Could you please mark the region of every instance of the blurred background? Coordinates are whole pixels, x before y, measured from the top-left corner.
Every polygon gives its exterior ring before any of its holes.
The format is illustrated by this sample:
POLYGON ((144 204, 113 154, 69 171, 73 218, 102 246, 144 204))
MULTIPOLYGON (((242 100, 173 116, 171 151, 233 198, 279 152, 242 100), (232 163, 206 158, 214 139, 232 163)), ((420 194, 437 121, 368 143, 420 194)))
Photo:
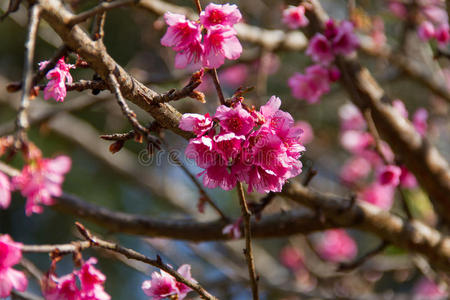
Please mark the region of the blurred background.
MULTIPOLYGON (((89 91, 81 92, 69 92, 64 104, 44 100, 41 94, 33 100, 30 111, 33 117, 50 111, 55 113, 30 128, 29 137, 49 158, 64 153, 72 158, 73 166, 64 183, 64 190, 85 200, 114 210, 141 214, 163 219, 215 220, 217 215, 206 205, 205 213, 198 212, 199 192, 181 168, 169 162, 165 151, 148 158, 144 145, 129 140, 118 154, 108 152, 109 143, 97 138, 102 134, 125 132, 131 129, 111 94, 105 91, 95 96, 89 91)), ((414 288, 422 278, 411 257, 400 249, 390 247, 355 271, 349 273, 337 272, 334 264, 320 258, 313 247, 321 238, 321 232, 305 236, 298 235, 287 238, 255 240, 256 267, 261 277, 262 299, 308 299, 312 297, 334 299, 377 299, 410 299, 414 288)), ((219 69, 219 77, 226 96, 230 96, 241 86, 255 87, 246 96, 246 103, 260 107, 273 95, 282 98, 282 109, 291 113, 295 120, 308 121, 315 135, 302 158, 304 169, 300 181, 311 167, 318 172, 310 184, 314 189, 349 196, 351 191, 342 184, 339 175, 340 169, 350 156, 339 144, 340 125, 338 109, 347 102, 347 95, 337 84, 314 105, 293 98, 286 81, 296 72, 301 72, 312 63, 303 52, 278 51, 274 53, 243 41, 244 51, 239 61, 229 61, 219 69)), ((159 41, 167 28, 162 17, 138 8, 118 8, 107 13, 104 41, 110 55, 136 78, 158 92, 181 87, 189 80, 192 70, 174 70, 174 51, 160 45, 159 41)), ((243 241, 193 243, 110 233, 104 229, 88 222, 82 222, 89 228, 100 235, 153 257, 157 254, 175 267, 188 262, 192 267, 193 276, 209 291, 221 299, 250 299, 250 290, 246 284, 247 271, 242 251, 243 241)), ((448 107, 424 87, 412 81, 399 70, 384 60, 361 52, 358 59, 370 69, 391 97, 402 99, 411 115, 418 107, 425 107, 429 113, 429 137, 445 157, 450 160, 448 107)), ((77 219, 46 206, 43 214, 26 217, 24 213, 24 198, 16 191, 10 209, 0 212, 0 233, 10 233, 14 240, 27 244, 67 243, 75 239, 74 223, 77 219)), ((8 94, 5 88, 8 83, 21 80, 27 17, 26 7, 22 7, 0 24, 0 135, 11 133, 21 93, 8 94)), ((84 259, 94 255, 99 258, 98 267, 107 275, 106 290, 114 299, 147 299, 140 287, 154 269, 138 263, 121 261, 105 252, 89 250, 83 252, 84 259)), ((282 11, 289 4, 298 4, 294 1, 249 0, 251 1, 229 1, 238 5, 246 23, 264 28, 288 30, 281 22, 282 11)), ((376 17, 383 21, 388 45, 397 48, 402 31, 402 23, 390 13, 384 1, 356 1, 360 14, 361 25, 358 32, 368 35, 376 17)), ((206 105, 191 99, 186 99, 172 103, 180 112, 214 113, 218 101, 211 79, 207 76, 199 89, 206 94, 206 105)), ((38 62, 51 58, 62 41, 43 20, 40 25, 35 58, 35 70, 38 62)), ((227 215, 237 218, 240 214, 236 192, 208 189, 207 193, 227 215)), ((416 216, 428 222, 431 211, 428 197, 418 188, 407 192, 408 200, 416 216)), ((363 232, 348 230, 349 235, 357 242, 359 256, 378 246, 380 239, 363 232)), ((339 20, 348 18, 348 0, 320 1, 330 15, 339 20)), ((170 148, 179 150, 180 156, 193 174, 201 170, 182 156, 187 141, 167 131, 164 136, 170 148)), ((43 273, 49 269, 50 260, 46 254, 25 254, 43 273)), ((278 198, 265 210, 265 214, 289 210, 297 206, 278 198)), ((68 0, 77 13, 97 5, 98 1, 68 0)), ((58 264, 57 274, 61 275, 72 272, 73 266, 70 256, 58 264)), ((78 69, 71 72, 75 80, 92 79, 94 72, 88 69, 78 69)), ((143 124, 152 120, 149 115, 130 104, 143 124)), ((169 2, 194 9, 194 1, 174 1, 169 2)), ((19 169, 24 164, 18 155, 9 163, 19 169)), ((40 295, 38 283, 30 279, 30 291, 40 295)), ((432 54, 433 46, 423 45, 418 52, 432 54)), ((255 202, 264 196, 255 192, 247 197, 255 202)), ((4 12, 9 1, 1 0, 1 8, 4 12)), ((72 54, 69 59, 73 64, 77 58, 72 54)), ((442 59, 441 64, 445 69, 447 62, 442 59)), ((194 292, 188 298, 198 298, 194 292)))

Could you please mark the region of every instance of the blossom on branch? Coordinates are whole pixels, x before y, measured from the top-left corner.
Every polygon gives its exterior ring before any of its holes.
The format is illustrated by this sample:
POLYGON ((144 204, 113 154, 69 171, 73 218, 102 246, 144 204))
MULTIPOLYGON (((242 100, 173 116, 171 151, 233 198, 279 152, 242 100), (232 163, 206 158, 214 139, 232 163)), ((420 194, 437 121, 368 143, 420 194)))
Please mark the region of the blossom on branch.
POLYGON ((353 238, 349 236, 345 230, 341 229, 334 229, 325 231, 316 246, 319 253, 321 257, 332 262, 341 262, 348 261, 352 259, 356 256, 357 252, 357 247, 356 243, 353 238))
POLYGON ((0 235, 0 298, 5 298, 10 296, 12 288, 22 292, 26 290, 28 283, 27 279, 24 273, 11 268, 15 265, 19 263, 22 258, 21 248, 22 244, 13 241, 9 235, 0 235))
POLYGON ((236 36, 237 32, 232 27, 241 20, 242 16, 236 5, 224 4, 226 5, 219 5, 211 3, 201 12, 199 21, 193 21, 187 20, 185 16, 168 12, 164 16, 165 22, 169 26, 165 34, 160 41, 163 46, 172 47, 177 53, 175 59, 175 68, 185 68, 188 64, 199 65, 209 68, 217 68, 224 64, 226 58, 231 60, 235 60, 239 58, 242 52, 242 47, 236 36), (202 37, 202 27, 205 31, 205 35, 202 37))
MULTIPOLYGON (((46 73, 46 77, 49 81, 46 86, 44 90, 44 99, 47 100, 53 98, 59 102, 63 102, 65 98, 67 93, 66 88, 66 82, 70 84, 73 82, 72 77, 69 70, 75 68, 75 66, 71 64, 66 64, 63 56, 58 61, 55 67, 46 73)), ((48 65, 49 61, 44 61, 39 63, 39 69, 42 70, 48 65)))
POLYGON ((22 195, 27 198, 26 208, 25 211, 27 216, 29 216, 33 213, 42 213, 43 209, 41 205, 53 205, 54 201, 53 197, 57 197, 62 195, 62 190, 61 186, 64 180, 64 175, 71 169, 71 159, 66 156, 59 156, 53 159, 44 159, 40 158, 33 161, 22 169, 21 174, 14 177, 12 181, 14 188, 21 190, 22 195))
POLYGON ((298 28, 307 26, 309 24, 309 20, 306 18, 305 13, 305 6, 301 5, 297 6, 290 6, 286 9, 283 12, 283 20, 282 18, 283 23, 287 25, 290 29, 298 29, 298 28))
MULTIPOLYGON (((205 169, 198 174, 203 176, 203 182, 206 187, 211 188, 219 187, 225 190, 232 190, 239 180, 247 183, 249 192, 255 190, 261 193, 266 193, 270 191, 279 192, 286 181, 301 173, 302 165, 299 159, 305 149, 300 138, 303 131, 300 126, 294 124, 294 120, 290 114, 279 109, 282 101, 277 97, 272 96, 266 105, 262 106, 258 112, 239 102, 234 104, 230 107, 222 105, 217 108, 214 118, 215 126, 190 140, 186 152, 186 157, 194 160, 199 167, 205 169)), ((200 116, 193 118, 191 113, 182 116, 181 128, 187 128, 185 124, 191 122, 204 122, 200 116)), ((193 124, 188 128, 196 128, 201 125, 193 124)))
MULTIPOLYGON (((192 289, 182 283, 177 281, 173 276, 162 270, 161 269, 160 273, 154 271, 151 276, 151 280, 147 280, 142 283, 142 288, 145 294, 150 297, 154 300, 160 300, 166 298, 175 297, 175 299, 181 300, 185 298, 186 296, 192 289)), ((184 278, 189 281, 197 282, 191 277, 191 265, 185 264, 178 268, 177 272, 184 278)))

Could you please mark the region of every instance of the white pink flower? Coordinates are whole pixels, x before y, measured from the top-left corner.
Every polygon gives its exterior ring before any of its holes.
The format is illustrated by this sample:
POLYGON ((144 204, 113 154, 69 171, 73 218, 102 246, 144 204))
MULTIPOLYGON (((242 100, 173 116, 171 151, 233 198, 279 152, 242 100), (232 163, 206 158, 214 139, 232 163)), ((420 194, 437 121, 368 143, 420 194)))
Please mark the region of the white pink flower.
POLYGON ((43 209, 41 205, 53 205, 54 201, 53 197, 57 197, 62 195, 62 190, 61 186, 64 180, 64 175, 71 169, 71 161, 69 157, 65 156, 59 156, 53 159, 39 159, 24 167, 22 170, 20 175, 13 177, 13 185, 15 189, 21 190, 22 195, 27 198, 26 208, 25 210, 27 217, 33 213, 42 213, 43 209))
POLYGON ((212 127, 213 123, 212 119, 208 113, 204 115, 189 113, 185 114, 183 114, 182 118, 181 118, 179 127, 183 130, 187 131, 191 131, 195 133, 197 136, 201 136, 208 132, 212 127))
POLYGON ((9 179, 7 175, 6 175, 0 171, 0 207, 1 209, 5 209, 9 207, 11 200, 11 184, 9 179))
POLYGON ((9 297, 12 289, 24 292, 27 288, 28 282, 26 277, 24 273, 11 268, 15 265, 19 263, 22 257, 21 249, 22 245, 21 243, 14 242, 9 235, 0 235, 0 298, 5 298, 9 297))
MULTIPOLYGON (((184 299, 186 296, 192 289, 182 283, 176 281, 176 279, 165 271, 161 270, 160 273, 154 271, 151 276, 151 280, 147 280, 142 283, 142 288, 145 294, 150 297, 154 300, 159 300, 173 296, 180 300, 184 299)), ((187 264, 184 264, 176 271, 187 280, 195 282, 191 275, 191 266, 187 264)))
POLYGON ((305 8, 302 4, 298 6, 290 6, 286 9, 283 12, 283 16, 282 20, 284 24, 285 24, 291 29, 296 29, 298 28, 307 26, 309 24, 309 20, 306 18, 305 13, 305 8))

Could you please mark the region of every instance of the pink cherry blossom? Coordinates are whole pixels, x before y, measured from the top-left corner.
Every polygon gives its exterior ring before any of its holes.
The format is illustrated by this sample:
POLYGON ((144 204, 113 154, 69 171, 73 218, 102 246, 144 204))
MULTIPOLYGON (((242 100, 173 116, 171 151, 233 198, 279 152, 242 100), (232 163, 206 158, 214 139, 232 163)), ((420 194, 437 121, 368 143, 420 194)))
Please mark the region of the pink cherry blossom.
POLYGON ((434 35, 436 34, 434 25, 431 22, 427 21, 423 21, 419 26, 418 31, 418 35, 423 41, 427 41, 436 36, 434 35))
POLYGON ((428 125, 427 124, 428 114, 427 110, 423 108, 419 108, 414 114, 413 117, 413 124, 415 128, 420 135, 425 136, 425 133, 426 135, 428 125))
POLYGON ((286 9, 283 12, 283 16, 282 20, 284 24, 285 24, 291 29, 296 29, 298 28, 307 26, 309 24, 309 20, 306 18, 305 13, 305 8, 302 4, 298 6, 290 6, 286 9))
POLYGON ((378 173, 378 182, 382 185, 386 185, 395 186, 399 185, 400 182, 401 168, 397 166, 393 165, 386 165, 381 168, 378 173))
POLYGON ((191 131, 193 132, 198 136, 204 135, 206 133, 212 128, 213 124, 212 118, 211 118, 209 114, 202 115, 198 114, 188 113, 187 114, 183 114, 182 118, 181 118, 179 127, 183 130, 187 131, 191 131))
POLYGON ((326 68, 319 65, 314 65, 307 68, 305 74, 296 73, 288 80, 288 84, 291 90, 293 97, 297 99, 305 100, 309 103, 314 103, 318 102, 321 96, 326 93, 330 91, 329 72, 326 68))
POLYGON ((293 271, 296 271, 304 267, 304 256, 302 252, 298 249, 291 246, 286 246, 281 250, 280 255, 280 260, 283 265, 293 271))
POLYGON ((348 184, 352 184, 367 177, 372 169, 370 162, 366 159, 358 156, 351 159, 345 163, 340 172, 340 176, 341 180, 348 184))
POLYGON ((406 18, 407 14, 408 14, 407 10, 405 6, 402 2, 398 1, 390 1, 388 6, 390 11, 396 16, 399 18, 406 18))
POLYGON ((43 279, 41 283, 42 293, 46 300, 81 300, 81 293, 78 288, 75 274, 71 273, 66 275, 59 278, 51 274, 47 274, 43 279))
POLYGON ((11 200, 11 186, 9 178, 5 174, 0 171, 0 208, 5 209, 9 207, 11 200))
POLYGON ((334 55, 331 42, 322 34, 318 33, 310 40, 306 53, 307 55, 311 56, 314 62, 319 63, 326 65, 334 60, 334 55))
MULTIPOLYGON (((160 300, 171 296, 175 296, 180 300, 184 299, 191 289, 182 283, 176 281, 174 277, 162 270, 161 269, 160 273, 154 271, 151 276, 151 280, 147 280, 142 283, 142 288, 145 294, 150 297, 154 300, 160 300)), ((191 276, 190 265, 184 264, 177 270, 185 279, 196 282, 191 276)))
POLYGON ((366 128, 366 124, 365 120, 363 116, 359 110, 355 105, 348 103, 339 108, 339 114, 341 125, 341 129, 345 131, 348 130, 365 130, 366 128))
POLYGON ((430 280, 426 278, 421 278, 417 283, 414 288, 413 293, 413 300, 441 300, 448 299, 448 294, 443 287, 438 286, 437 284, 430 280))
MULTIPOLYGON (((44 90, 44 99, 47 100, 53 98, 57 101, 63 102, 65 98, 67 93, 66 88, 66 81, 70 84, 73 80, 69 70, 76 67, 70 64, 65 63, 64 57, 62 57, 57 63, 55 67, 46 74, 46 77, 49 81, 46 86, 44 90)), ((49 61, 44 61, 39 63, 39 69, 42 70, 48 65, 49 61)))
POLYGON ((197 175, 203 176, 203 184, 209 188, 219 187, 225 190, 231 190, 239 180, 247 183, 249 192, 254 190, 263 193, 271 191, 280 191, 285 181, 301 173, 302 165, 299 159, 305 149, 302 143, 301 136, 303 132, 300 126, 295 125, 291 115, 279 109, 281 101, 278 97, 272 96, 266 105, 262 106, 258 112, 239 103, 235 103, 231 108, 224 105, 217 107, 214 119, 218 121, 219 131, 212 130, 206 135, 191 139, 185 153, 187 158, 193 159, 200 168, 205 169, 197 175))
POLYGON ((450 27, 448 23, 446 23, 439 25, 439 26, 436 30, 435 37, 438 42, 440 45, 444 46, 449 43, 450 39, 450 27))
POLYGON ((307 122, 305 121, 297 121, 295 124, 295 126, 300 128, 302 131, 301 141, 303 145, 308 144, 314 139, 314 134, 312 126, 307 122))
POLYGON ((239 10, 236 5, 232 5, 228 4, 220 5, 211 3, 206 6, 205 10, 200 13, 200 22, 208 29, 216 25, 229 26, 233 26, 241 20, 242 16, 239 10))
POLYGON ((359 199, 379 207, 384 210, 388 210, 392 207, 394 198, 394 188, 390 185, 382 185, 378 183, 373 183, 362 190, 359 194, 359 199))
POLYGON ((349 151, 356 154, 362 153, 361 152, 374 144, 374 140, 371 134, 367 132, 360 131, 354 130, 348 130, 343 132, 341 136, 341 143, 344 148, 349 151))
POLYGON ((91 256, 82 266, 80 270, 76 273, 80 280, 81 284, 81 292, 83 300, 108 300, 112 298, 104 291, 103 285, 106 280, 106 276, 99 270, 93 266, 97 263, 97 259, 91 256))
POLYGON ((323 258, 332 262, 339 262, 348 261, 352 259, 356 256, 357 252, 357 246, 355 241, 349 236, 345 230, 339 229, 324 231, 323 235, 319 241, 316 246, 318 251, 323 258))
POLYGON ((399 167, 401 168, 400 183, 401 187, 408 188, 413 188, 417 187, 418 184, 416 179, 414 175, 404 166, 399 167))
POLYGON ((15 189, 21 190, 22 195, 27 198, 26 208, 25 210, 27 217, 33 213, 42 213, 43 209, 40 205, 53 205, 54 201, 53 197, 57 197, 62 195, 62 191, 61 186, 64 180, 64 175, 71 169, 71 161, 69 157, 65 156, 59 156, 53 159, 39 159, 24 167, 20 175, 13 177, 13 185, 15 189))
POLYGON ((218 107, 214 116, 216 118, 220 121, 221 128, 228 132, 232 132, 238 135, 246 135, 252 130, 255 125, 255 121, 249 112, 243 108, 240 103, 233 108, 228 107, 224 105, 218 107))
POLYGON ((240 238, 242 234, 240 228, 243 218, 238 218, 234 223, 226 225, 222 230, 222 233, 225 235, 229 235, 234 239, 238 239, 240 238))
POLYGON ((408 117, 408 112, 402 100, 397 99, 392 102, 392 106, 405 118, 407 119, 408 117))
POLYGON ((175 14, 167 11, 164 15, 165 22, 169 26, 166 33, 161 39, 161 43, 163 46, 170 47, 174 48, 174 50, 178 51, 186 48, 195 41, 200 42, 201 40, 201 29, 199 25, 191 21, 186 19, 185 15, 175 14))
POLYGON ((22 244, 13 241, 9 235, 0 235, 0 298, 7 298, 10 294, 12 289, 14 289, 22 292, 26 290, 28 283, 27 279, 24 273, 11 268, 15 265, 19 263, 22 258, 21 248, 22 244))
POLYGON ((235 60, 239 58, 242 52, 242 47, 239 41, 236 36, 236 31, 232 28, 225 26, 220 25, 216 25, 208 30, 208 32, 204 38, 204 42, 205 52, 203 58, 203 66, 210 68, 217 68, 224 64, 225 58, 232 60, 235 60))
POLYGON ((354 27, 352 23, 348 21, 344 20, 339 25, 337 29, 337 34, 333 37, 332 42, 332 47, 335 54, 348 55, 355 51, 355 49, 359 46, 359 42, 357 37, 354 32, 354 27))

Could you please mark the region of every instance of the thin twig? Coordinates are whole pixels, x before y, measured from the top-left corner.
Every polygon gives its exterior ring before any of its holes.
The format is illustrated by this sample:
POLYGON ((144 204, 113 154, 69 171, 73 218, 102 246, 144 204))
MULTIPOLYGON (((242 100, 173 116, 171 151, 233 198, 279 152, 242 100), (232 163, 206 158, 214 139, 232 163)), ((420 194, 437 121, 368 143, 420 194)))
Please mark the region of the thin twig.
POLYGON ((197 10, 199 14, 202 12, 202 8, 201 5, 200 0, 195 0, 195 5, 196 3, 197 10))
POLYGON ((161 258, 158 255, 157 259, 151 259, 144 255, 134 250, 120 246, 120 245, 107 241, 101 239, 95 236, 80 223, 76 222, 77 229, 82 235, 93 247, 97 247, 116 252, 121 254, 130 259, 138 260, 158 268, 168 273, 174 277, 177 281, 186 285, 196 291, 203 299, 216 300, 217 298, 212 295, 205 290, 201 285, 185 278, 172 268, 162 262, 161 258))
POLYGON ((26 138, 25 134, 25 130, 29 127, 28 117, 28 113, 27 111, 30 104, 29 100, 29 96, 32 85, 32 70, 36 40, 36 36, 39 24, 39 17, 41 9, 37 3, 31 6, 29 13, 29 22, 27 40, 25 44, 25 57, 22 82, 23 82, 21 103, 19 108, 16 122, 17 134, 18 139, 21 141, 26 138))
POLYGON ((77 15, 72 18, 67 22, 67 26, 73 26, 86 20, 100 13, 116 8, 123 6, 131 5, 135 4, 139 2, 138 0, 118 0, 120 1, 109 2, 111 3, 105 2, 103 2, 99 5, 91 9, 77 15))
POLYGON ((388 242, 382 240, 381 244, 374 249, 352 262, 346 263, 342 263, 338 266, 337 271, 344 271, 344 272, 353 270, 359 267, 365 263, 367 261, 376 255, 377 255, 384 251, 389 244, 388 242))
POLYGON ((112 90, 123 113, 129 121, 134 129, 137 133, 143 135, 146 139, 148 136, 148 130, 143 126, 142 126, 136 118, 136 115, 129 107, 122 95, 119 84, 116 79, 116 78, 113 74, 109 74, 108 76, 108 80, 112 90))
POLYGON ((178 90, 174 89, 169 90, 168 92, 154 97, 153 101, 156 103, 163 103, 178 100, 183 98, 188 97, 194 98, 204 103, 204 95, 201 93, 194 90, 202 83, 203 71, 199 71, 192 74, 190 81, 183 88, 178 90))
POLYGON ((221 106, 226 104, 225 100, 220 83, 218 77, 217 71, 214 67, 213 69, 210 69, 209 73, 210 73, 214 83, 215 88, 217 92, 221 106))
POLYGON ((244 253, 246 257, 251 284, 252 290, 253 300, 259 300, 258 291, 258 278, 256 273, 251 241, 251 222, 250 224, 251 215, 249 210, 247 204, 245 197, 244 190, 241 182, 238 182, 237 186, 238 188, 238 194, 240 202, 242 216, 244 221, 244 232, 246 243, 246 248, 244 249, 244 253))

